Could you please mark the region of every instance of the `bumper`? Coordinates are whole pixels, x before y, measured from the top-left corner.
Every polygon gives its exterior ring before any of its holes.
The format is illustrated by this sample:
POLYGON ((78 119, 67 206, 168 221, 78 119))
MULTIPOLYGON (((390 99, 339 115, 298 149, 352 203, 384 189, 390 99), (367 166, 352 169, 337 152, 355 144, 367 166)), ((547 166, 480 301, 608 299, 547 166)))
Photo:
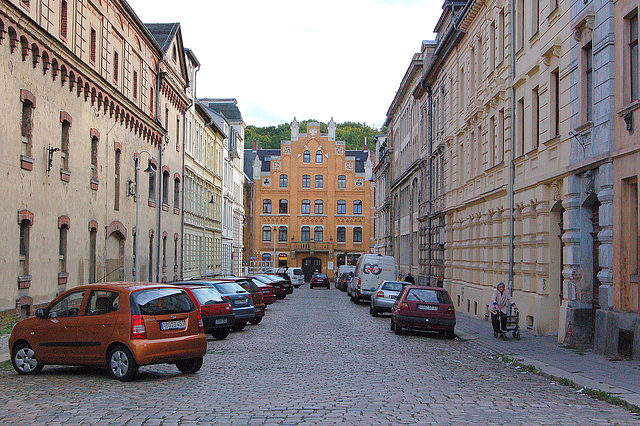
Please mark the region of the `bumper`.
POLYGON ((248 307, 246 307, 240 308, 234 307, 235 321, 236 324, 242 321, 248 321, 253 319, 255 315, 255 308, 252 306, 248 307))
POLYGON ((263 295, 263 300, 266 305, 267 305, 271 304, 275 302, 277 298, 275 294, 271 295, 263 295))
POLYGON ((264 317, 265 313, 265 305, 254 305, 254 318, 259 318, 264 317))
POLYGON ((204 326, 205 333, 209 333, 209 331, 224 328, 228 328, 233 326, 235 321, 235 314, 228 314, 230 315, 208 316, 203 316, 202 318, 204 326))
POLYGON ((373 304, 378 311, 387 312, 391 312, 392 307, 395 303, 395 299, 381 298, 373 298, 372 301, 373 304))
POLYGON ((397 315, 396 322, 400 325, 411 328, 427 330, 449 330, 455 327, 456 321, 455 319, 434 318, 429 318, 409 316, 397 315))
POLYGON ((146 365, 162 363, 168 363, 191 358, 204 357, 207 349, 207 342, 205 334, 200 334, 177 338, 149 340, 145 339, 131 341, 129 347, 136 361, 140 365, 146 365))

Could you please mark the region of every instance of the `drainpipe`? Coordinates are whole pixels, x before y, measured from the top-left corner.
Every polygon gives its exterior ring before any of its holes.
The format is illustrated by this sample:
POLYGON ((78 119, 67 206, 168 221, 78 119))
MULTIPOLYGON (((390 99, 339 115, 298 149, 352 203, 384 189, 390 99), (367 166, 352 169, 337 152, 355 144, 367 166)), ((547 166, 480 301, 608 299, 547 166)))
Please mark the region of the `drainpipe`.
POLYGON ((515 89, 514 85, 516 76, 515 63, 515 43, 516 39, 514 27, 515 23, 515 0, 511 0, 510 4, 511 24, 511 50, 510 54, 511 58, 511 139, 511 157, 509 171, 509 202, 510 214, 509 237, 509 277, 508 286, 509 294, 513 295, 514 275, 514 248, 515 204, 515 196, 514 192, 515 176, 515 151, 516 143, 515 138, 516 134, 515 127, 515 123, 516 119, 515 114, 515 89))
POLYGON ((433 207, 432 209, 433 201, 433 178, 432 174, 433 170, 433 159, 432 155, 433 137, 432 125, 433 121, 432 116, 433 112, 432 91, 431 85, 427 87, 428 103, 428 128, 427 132, 429 161, 428 162, 429 167, 428 176, 428 197, 429 201, 428 214, 428 272, 427 276, 428 282, 429 286, 431 281, 432 261, 432 215, 433 207))
MULTIPOLYGON (((160 269, 161 241, 162 236, 161 229, 162 201, 162 196, 163 190, 162 185, 163 181, 162 177, 163 157, 162 155, 164 147, 164 142, 162 139, 159 146, 158 163, 158 167, 157 172, 161 173, 158 186, 157 209, 158 207, 157 222, 157 236, 156 234, 157 241, 156 248, 157 246, 156 255, 157 260, 156 263, 156 272, 155 281, 159 283, 160 269)), ((166 73, 161 71, 161 64, 164 62, 165 56, 164 54, 158 63, 157 70, 156 93, 156 120, 162 125, 160 118, 160 92, 162 81, 165 77, 166 73)))

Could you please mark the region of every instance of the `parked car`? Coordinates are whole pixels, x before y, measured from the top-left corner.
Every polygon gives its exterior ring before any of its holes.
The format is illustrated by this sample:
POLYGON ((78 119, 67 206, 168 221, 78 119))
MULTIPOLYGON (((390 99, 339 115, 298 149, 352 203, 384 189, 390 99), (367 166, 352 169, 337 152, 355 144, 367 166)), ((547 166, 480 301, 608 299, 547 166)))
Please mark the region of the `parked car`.
POLYGON ((263 300, 266 305, 269 305, 275 302, 277 298, 275 292, 274 287, 259 280, 248 277, 242 277, 252 281, 262 291, 263 295, 263 300))
POLYGON ((305 284, 304 274, 301 268, 291 267, 281 267, 275 272, 280 273, 286 273, 289 277, 293 286, 297 288, 305 284))
POLYGON ((179 284, 204 285, 213 287, 227 300, 231 302, 235 316, 234 324, 231 330, 238 331, 244 329, 249 321, 254 319, 255 311, 250 294, 243 288, 234 282, 228 281, 222 281, 219 279, 201 279, 182 283, 174 283, 179 284))
POLYGON ((339 288, 340 279, 348 273, 352 273, 352 276, 355 271, 355 266, 351 265, 340 265, 338 268, 336 276, 334 277, 335 281, 335 284, 336 288, 339 288))
POLYGON ((280 277, 275 276, 266 274, 262 274, 256 275, 250 277, 258 280, 262 282, 273 286, 277 299, 284 299, 287 294, 287 288, 285 287, 286 283, 284 279, 280 277))
POLYGON ((17 373, 25 375, 39 373, 46 364, 106 366, 111 376, 119 381, 129 381, 136 375, 139 366, 162 363, 173 363, 182 372, 188 374, 197 372, 201 367, 207 348, 207 343, 202 320, 194 303, 184 289, 164 284, 120 282, 85 285, 63 292, 45 307, 36 310, 36 316, 18 322, 13 329, 9 342, 12 364, 17 373))
POLYGON ((312 278, 310 284, 310 288, 312 289, 315 287, 326 287, 328 290, 330 287, 330 281, 327 275, 328 274, 321 273, 317 273, 312 276, 312 278))
POLYGON ((221 280, 230 281, 234 282, 239 285, 243 288, 250 293, 252 300, 254 308, 254 318, 249 322, 253 325, 260 323, 265 315, 266 304, 264 303, 264 299, 263 294, 259 287, 254 283, 252 279, 248 278, 226 277, 228 278, 221 278, 221 280))
POLYGON ((403 328, 436 331, 443 333, 448 338, 453 338, 456 321, 454 306, 447 291, 441 288, 406 285, 392 307, 391 329, 397 334, 402 334, 403 328))
POLYGON ((285 272, 277 272, 279 273, 274 273, 266 274, 270 277, 274 277, 272 278, 283 280, 283 285, 286 291, 286 294, 292 294, 293 292, 294 287, 291 279, 287 273, 285 272))
POLYGON ((377 316, 382 312, 391 312, 391 309, 397 297, 405 286, 410 284, 406 282, 396 281, 384 281, 378 288, 375 293, 371 296, 370 313, 373 316, 377 316))
POLYGON ((377 254, 364 254, 358 259, 353 279, 348 286, 347 292, 353 302, 358 303, 362 300, 370 300, 371 296, 383 281, 397 280, 397 269, 396 262, 394 257, 377 254))
POLYGON ((353 277, 353 272, 344 272, 346 273, 342 273, 340 277, 336 283, 336 288, 346 293, 348 284, 349 284, 353 277))
POLYGON ((201 316, 204 326, 204 332, 219 340, 225 339, 229 334, 235 322, 235 315, 230 301, 223 298, 223 296, 213 287, 198 285, 180 285, 192 298, 201 316))

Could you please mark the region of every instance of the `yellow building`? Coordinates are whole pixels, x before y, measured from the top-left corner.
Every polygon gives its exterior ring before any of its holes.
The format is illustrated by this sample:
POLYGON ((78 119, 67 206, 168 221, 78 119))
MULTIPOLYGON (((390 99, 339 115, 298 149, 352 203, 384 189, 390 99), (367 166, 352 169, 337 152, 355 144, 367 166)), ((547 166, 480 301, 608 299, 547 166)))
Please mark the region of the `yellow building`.
POLYGON ((245 229, 245 256, 251 271, 273 266, 294 266, 303 268, 307 282, 314 271, 325 273, 332 277, 336 267, 345 263, 354 264, 358 256, 370 251, 371 241, 373 189, 371 183, 372 166, 368 150, 347 150, 344 141, 336 141, 336 126, 332 118, 328 126, 328 134, 320 133, 320 124, 316 122, 307 123, 307 134, 299 132, 299 123, 294 119, 291 125, 291 141, 281 141, 281 149, 257 149, 256 145, 251 149, 245 150, 245 173, 249 179, 245 193, 245 205, 247 209, 247 221, 245 229))

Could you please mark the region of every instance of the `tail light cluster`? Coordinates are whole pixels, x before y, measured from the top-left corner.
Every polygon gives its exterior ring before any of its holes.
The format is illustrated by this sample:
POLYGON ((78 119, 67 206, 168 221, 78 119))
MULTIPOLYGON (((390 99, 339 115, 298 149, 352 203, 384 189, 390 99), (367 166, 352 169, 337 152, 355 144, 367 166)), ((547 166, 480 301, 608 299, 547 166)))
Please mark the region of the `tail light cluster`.
POLYGON ((378 293, 377 291, 376 297, 380 298, 384 298, 385 297, 385 293, 383 291, 379 291, 378 293))
POLYGON ((131 334, 130 336, 132 340, 137 339, 147 339, 146 328, 144 322, 143 315, 131 315, 131 334))
POLYGON ((357 289, 360 290, 361 290, 361 278, 358 278, 357 289))
POLYGON ((402 310, 409 310, 410 308, 408 303, 406 302, 402 302, 399 307, 401 311, 402 310))
POLYGON ((451 306, 449 306, 446 311, 447 314, 455 314, 455 309, 453 305, 451 306))
POLYGON ((198 333, 204 333, 204 326, 202 318, 199 312, 197 312, 198 324, 198 333))

